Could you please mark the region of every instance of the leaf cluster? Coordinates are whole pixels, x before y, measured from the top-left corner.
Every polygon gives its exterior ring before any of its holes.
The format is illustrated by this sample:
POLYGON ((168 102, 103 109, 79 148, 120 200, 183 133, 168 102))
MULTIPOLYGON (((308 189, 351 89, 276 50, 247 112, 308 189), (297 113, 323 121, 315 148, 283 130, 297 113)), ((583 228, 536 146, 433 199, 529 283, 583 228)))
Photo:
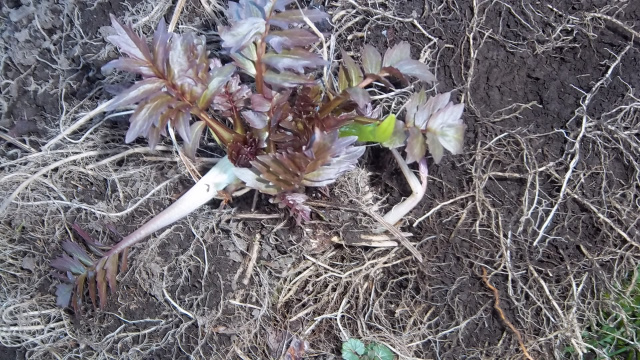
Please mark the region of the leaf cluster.
MULTIPOLYGON (((61 307, 68 307, 70 303, 76 313, 81 313, 82 298, 87 287, 94 308, 97 308, 97 299, 99 295, 100 308, 105 308, 107 297, 107 283, 112 293, 116 290, 117 283, 116 279, 118 262, 118 255, 107 258, 103 257, 105 252, 110 247, 95 240, 75 222, 72 227, 83 240, 92 254, 103 259, 106 263, 97 263, 93 258, 83 247, 76 243, 68 240, 61 243, 64 253, 59 257, 52 260, 50 264, 56 271, 51 272, 53 276, 61 281, 56 288, 57 305, 61 307)), ((127 250, 121 255, 123 257, 119 271, 125 271, 127 262, 127 250)))
POLYGON ((341 352, 343 360, 395 360, 395 355, 386 345, 375 342, 372 342, 365 346, 365 344, 359 339, 352 338, 343 343, 341 352))
MULTIPOLYGON (((134 110, 125 141, 130 142, 139 137, 147 137, 151 149, 172 129, 183 139, 185 154, 195 156, 200 139, 206 128, 226 151, 234 175, 246 186, 271 196, 271 201, 282 208, 287 208, 299 223, 310 220, 310 208, 306 204, 305 188, 331 185, 341 175, 354 168, 366 149, 357 142, 374 142, 390 148, 406 147, 406 162, 425 164, 427 148, 438 163, 446 149, 456 155, 462 151, 464 125, 460 118, 464 106, 450 102, 450 92, 427 99, 425 91, 416 92, 405 105, 404 121, 376 106, 368 92, 372 89, 394 89, 395 85, 408 86, 412 79, 432 84, 436 79, 426 64, 412 58, 409 43, 402 42, 382 52, 370 45, 364 45, 358 62, 343 50, 340 64, 336 66, 313 50, 321 39, 314 24, 329 20, 327 13, 316 8, 297 8, 294 0, 230 0, 225 14, 230 25, 217 28, 226 61, 209 55, 206 38, 191 32, 180 34, 169 32, 165 23, 161 20, 149 44, 130 27, 111 16, 114 34, 107 38, 123 55, 104 66, 103 71, 123 71, 136 74, 139 80, 111 100, 108 110, 132 106, 134 110), (328 75, 324 82, 318 79, 321 72, 328 75)), ((115 291, 119 259, 114 248, 104 254, 105 247, 91 239, 83 230, 74 226, 94 255, 102 257, 94 262, 87 252, 74 243, 64 242, 65 255, 51 262, 62 282, 57 291, 59 305, 71 303, 77 311, 87 283, 90 297, 95 306, 98 294, 103 308, 107 284, 115 291)), ((126 266, 126 251, 121 260, 121 267, 126 266)))

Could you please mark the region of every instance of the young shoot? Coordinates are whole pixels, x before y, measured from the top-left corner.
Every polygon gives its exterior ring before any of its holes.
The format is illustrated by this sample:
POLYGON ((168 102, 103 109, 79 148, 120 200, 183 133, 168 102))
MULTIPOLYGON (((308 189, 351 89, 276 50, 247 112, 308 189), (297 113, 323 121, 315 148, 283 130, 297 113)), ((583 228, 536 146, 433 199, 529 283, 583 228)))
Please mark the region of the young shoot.
POLYGON ((310 49, 319 40, 306 24, 329 20, 329 16, 321 10, 295 7, 292 0, 242 0, 229 2, 226 14, 230 25, 218 29, 228 63, 209 55, 204 37, 188 32, 177 34, 168 32, 165 22, 161 20, 149 44, 130 27, 111 17, 115 34, 106 39, 120 50, 123 56, 106 64, 103 71, 123 71, 137 74, 139 78, 133 85, 111 100, 108 111, 135 104, 125 141, 130 142, 139 137, 146 137, 152 149, 170 129, 180 135, 186 155, 195 156, 202 132, 207 128, 227 154, 179 200, 111 248, 98 244, 76 227, 97 259, 95 260, 77 244, 65 243, 66 254, 52 262, 63 282, 58 288, 58 303, 64 307, 71 302, 77 310, 86 287, 95 306, 98 294, 101 308, 105 305, 107 283, 114 292, 117 273, 126 267, 127 249, 155 232, 183 218, 215 197, 221 191, 232 191, 244 186, 270 196, 273 203, 288 210, 298 223, 311 220, 311 209, 306 204, 306 187, 322 187, 332 184, 344 173, 354 168, 366 149, 357 142, 377 143, 391 149, 414 193, 406 200, 392 209, 384 218, 388 223, 396 224, 421 201, 426 188, 426 154, 428 149, 438 164, 445 148, 455 154, 461 153, 464 128, 460 118, 464 106, 449 103, 450 93, 427 99, 423 90, 413 95, 405 107, 404 122, 392 114, 382 114, 381 108, 374 106, 369 91, 372 87, 394 89, 393 83, 409 87, 409 79, 433 84, 435 78, 426 64, 411 58, 409 43, 401 42, 382 53, 372 46, 365 44, 359 63, 342 51, 342 61, 334 73, 335 82, 328 84, 317 80, 319 69, 333 65, 310 49), (413 162, 419 162, 421 181, 407 166, 413 162), (406 145, 407 157, 402 160, 398 148, 406 145))

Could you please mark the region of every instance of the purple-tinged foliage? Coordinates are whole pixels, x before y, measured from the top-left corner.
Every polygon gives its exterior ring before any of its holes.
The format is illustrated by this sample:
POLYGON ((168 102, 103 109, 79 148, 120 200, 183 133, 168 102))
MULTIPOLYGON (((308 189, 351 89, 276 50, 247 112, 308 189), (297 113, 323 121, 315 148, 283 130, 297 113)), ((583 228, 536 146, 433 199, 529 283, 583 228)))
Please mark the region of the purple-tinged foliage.
POLYGON ((450 100, 450 93, 441 94, 428 98, 423 90, 414 94, 405 105, 406 113, 406 122, 409 134, 406 150, 407 154, 406 163, 418 161, 425 156, 427 148, 437 163, 441 162, 445 148, 455 155, 462 152, 464 131, 466 127, 462 121, 461 117, 464 107, 463 103, 454 105, 450 100))
MULTIPOLYGON (((103 274, 96 273, 95 268, 95 262, 86 250, 75 242, 65 241, 61 244, 64 252, 60 257, 53 259, 50 263, 51 267, 58 271, 51 274, 62 281, 56 288, 57 305, 63 307, 71 305, 76 313, 80 313, 81 302, 84 295, 85 286, 88 286, 89 297, 96 308, 97 289, 106 288, 106 283, 103 274)), ((106 247, 93 239, 75 223, 72 228, 82 237, 89 248, 95 255, 102 256, 102 252, 106 247)), ((107 297, 106 292, 100 292, 100 306, 104 307, 107 297)), ((116 271, 109 275, 115 280, 116 271)))
MULTIPOLYGON (((145 41, 136 34, 131 27, 121 24, 111 15, 112 25, 116 30, 116 35, 109 36, 107 40, 119 48, 121 52, 129 56, 111 61, 103 67, 103 71, 121 70, 141 75, 142 79, 113 99, 107 111, 133 104, 138 104, 130 120, 131 125, 124 141, 130 142, 141 136, 148 137, 151 149, 159 142, 161 135, 165 135, 167 123, 171 125, 179 134, 187 146, 192 142, 198 143, 199 139, 192 139, 190 130, 191 114, 207 110, 213 97, 219 93, 231 78, 236 68, 232 65, 222 66, 218 59, 209 59, 204 37, 198 37, 191 33, 181 35, 167 32, 166 24, 161 20, 154 35, 151 51, 145 41)), ((221 126, 213 126, 212 130, 225 131, 221 126)))
POLYGON ((102 309, 106 303, 108 286, 114 292, 117 285, 116 275, 126 269, 127 249, 162 228, 184 217, 213 198, 220 191, 232 191, 240 186, 246 186, 271 196, 271 202, 289 210, 298 223, 311 220, 311 210, 306 203, 305 187, 322 187, 334 183, 341 175, 355 167, 366 147, 354 145, 357 140, 375 142, 392 149, 395 158, 402 160, 396 148, 406 145, 407 158, 400 165, 415 193, 384 218, 394 224, 421 200, 426 186, 426 148, 439 163, 445 148, 454 154, 461 153, 464 127, 460 118, 464 106, 450 103, 448 93, 427 99, 425 92, 417 92, 407 103, 405 121, 397 120, 395 115, 383 115, 381 105, 373 103, 369 91, 375 83, 376 91, 384 87, 393 89, 392 83, 407 86, 412 78, 431 84, 436 80, 426 64, 411 58, 409 43, 403 42, 385 51, 384 56, 373 46, 365 45, 360 58, 354 59, 342 50, 342 61, 334 74, 328 61, 309 48, 319 41, 315 26, 311 32, 309 24, 327 21, 330 17, 319 9, 297 9, 295 0, 230 0, 226 13, 230 26, 218 28, 223 50, 231 60, 225 65, 220 59, 210 57, 204 37, 188 32, 181 34, 169 33, 164 21, 159 22, 150 45, 132 29, 111 17, 115 34, 107 38, 124 56, 105 65, 104 71, 118 70, 136 74, 140 78, 133 85, 111 100, 108 110, 135 105, 125 141, 130 142, 141 136, 147 137, 152 149, 171 128, 183 139, 185 155, 194 158, 202 133, 208 128, 228 153, 180 199, 110 249, 92 239, 90 235, 74 224, 74 229, 84 240, 96 260, 77 243, 63 242, 63 255, 51 262, 55 276, 62 281, 56 291, 58 306, 72 306, 77 313, 86 290, 95 308, 98 298, 102 309), (417 161, 424 179, 420 184, 406 164, 417 161), (317 80, 320 68, 337 79, 328 85, 317 80))

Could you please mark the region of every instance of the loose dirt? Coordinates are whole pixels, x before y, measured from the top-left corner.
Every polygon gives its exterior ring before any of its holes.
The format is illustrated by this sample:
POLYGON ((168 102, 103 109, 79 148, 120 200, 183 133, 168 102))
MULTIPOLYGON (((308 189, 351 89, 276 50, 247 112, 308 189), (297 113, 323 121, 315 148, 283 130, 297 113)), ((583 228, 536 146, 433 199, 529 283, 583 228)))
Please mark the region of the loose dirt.
MULTIPOLYGON (((589 347, 584 337, 610 304, 605 294, 618 293, 620 283, 638 268, 640 237, 638 233, 640 176, 639 98, 640 76, 640 6, 633 1, 553 2, 539 3, 496 1, 337 1, 322 3, 332 15, 337 45, 357 55, 363 43, 373 44, 381 51, 404 40, 410 42, 415 56, 434 68, 439 81, 430 93, 453 90, 457 101, 465 103, 465 154, 445 157, 439 166, 429 160, 430 180, 425 198, 402 226, 426 260, 419 264, 404 247, 375 248, 340 245, 379 227, 366 210, 383 213, 411 193, 387 150, 370 148, 360 168, 327 190, 312 192, 314 221, 301 228, 261 196, 253 213, 253 192, 222 208, 217 201, 132 249, 129 270, 119 276, 119 288, 104 311, 94 311, 88 302, 81 316, 55 307, 55 282, 49 275, 48 261, 60 253, 60 242, 70 238, 80 241, 69 225, 76 222, 99 240, 110 243, 119 239, 104 226, 109 223, 125 235, 163 209, 194 183, 168 140, 156 152, 149 152, 143 141, 124 146, 127 116, 99 116, 52 144, 51 140, 134 78, 101 75, 100 67, 117 54, 105 41, 109 13, 134 22, 137 31, 149 34, 160 17, 171 18, 173 3, 99 1, 90 6, 75 1, 10 1, 0 4, 0 133, 0 199, 7 199, 24 181, 30 181, 0 217, 0 358, 254 359, 282 358, 294 338, 308 340, 310 357, 321 359, 339 358, 340 343, 350 337, 387 344, 402 359, 522 359, 524 353, 510 322, 522 338, 522 345, 534 359, 596 358, 603 350, 589 347), (504 320, 495 307, 495 294, 482 279, 483 268, 499 294, 504 320), (260 244, 255 270, 246 278, 247 263, 255 243, 260 244)), ((188 1, 180 23, 210 37, 212 50, 217 50, 215 1, 188 1)), ((212 139, 205 139, 197 166, 202 172, 212 165, 203 160, 220 153, 212 139)), ((407 92, 380 100, 389 111, 399 111, 407 92)))

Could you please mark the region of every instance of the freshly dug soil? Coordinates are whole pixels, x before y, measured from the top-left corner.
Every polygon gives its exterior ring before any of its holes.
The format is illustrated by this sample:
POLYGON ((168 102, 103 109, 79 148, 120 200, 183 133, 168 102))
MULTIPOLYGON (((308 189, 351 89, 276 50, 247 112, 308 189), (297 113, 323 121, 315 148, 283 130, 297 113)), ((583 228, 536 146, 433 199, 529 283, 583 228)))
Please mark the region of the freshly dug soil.
MULTIPOLYGON (((94 164, 131 148, 122 144, 128 116, 99 117, 45 151, 39 150, 79 116, 112 96, 110 92, 118 86, 101 74, 100 67, 117 54, 103 41, 110 13, 139 20, 139 30, 149 33, 160 16, 173 13, 170 4, 155 7, 140 1, 100 1, 94 4, 47 0, 32 4, 13 0, 1 4, 0 130, 34 151, 0 139, 0 198, 8 197, 27 177, 61 159, 92 151, 99 153, 54 167, 18 195, 6 214, 0 214, 0 273, 4 290, 0 298, 0 358, 135 358, 139 359, 282 358, 293 338, 307 339, 312 358, 339 358, 341 342, 350 337, 385 343, 403 358, 474 359, 523 358, 522 344, 535 359, 594 357, 596 352, 583 346, 606 302, 602 295, 619 291, 620 282, 638 266, 639 120, 640 44, 632 32, 640 32, 640 4, 629 1, 610 6, 607 1, 545 3, 411 0, 394 2, 346 1, 324 4, 333 16, 338 46, 356 54, 365 42, 383 50, 405 40, 411 43, 414 55, 435 68, 438 82, 431 94, 453 90, 455 100, 465 104, 465 154, 448 155, 437 165, 429 158, 429 183, 425 199, 410 215, 404 228, 426 260, 420 264, 402 247, 393 249, 341 246, 331 241, 369 234, 377 225, 363 208, 384 212, 412 193, 387 150, 371 147, 357 171, 332 189, 309 192, 315 202, 313 222, 300 229, 278 209, 261 196, 252 215, 253 192, 222 208, 217 201, 131 251, 129 271, 119 276, 119 288, 104 311, 94 311, 89 303, 78 316, 55 308, 55 283, 48 275, 48 261, 60 252, 60 243, 71 236, 80 240, 69 228, 75 221, 100 241, 111 243, 118 240, 103 224, 113 224, 120 234, 129 233, 180 196, 192 183, 184 166, 170 148, 153 153, 139 151, 98 166, 94 164), (244 282, 246 265, 256 238, 261 244, 255 272, 244 282), (25 266, 24 257, 34 258, 35 266, 25 266)), ((215 50, 215 21, 193 0, 184 11, 183 22, 210 36, 215 50)), ((220 152, 210 138, 202 145, 201 157, 220 152)), ((403 102, 386 99, 384 105, 396 112, 403 102)), ((195 164, 202 170, 211 165, 195 164)))

